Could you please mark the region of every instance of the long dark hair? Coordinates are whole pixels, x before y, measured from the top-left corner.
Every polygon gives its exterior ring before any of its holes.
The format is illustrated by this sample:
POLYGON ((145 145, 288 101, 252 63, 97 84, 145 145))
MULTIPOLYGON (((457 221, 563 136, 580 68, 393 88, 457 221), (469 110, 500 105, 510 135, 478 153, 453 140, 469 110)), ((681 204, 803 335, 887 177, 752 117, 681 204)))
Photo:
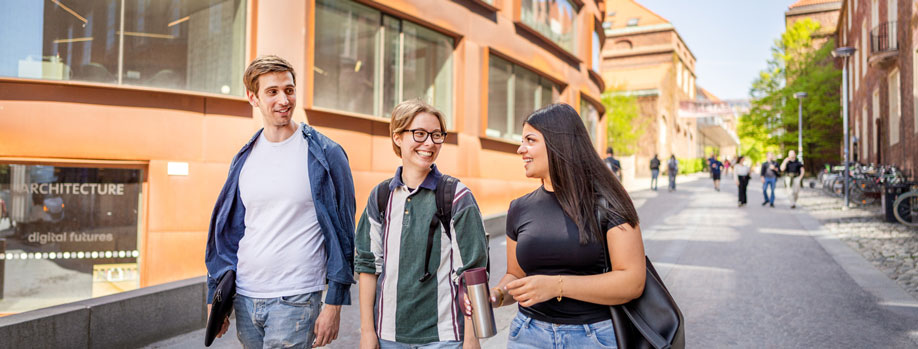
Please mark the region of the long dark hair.
POLYGON ((550 179, 556 196, 563 210, 576 224, 580 232, 580 244, 584 245, 592 241, 602 241, 606 231, 600 228, 597 219, 597 210, 602 210, 602 216, 622 219, 635 228, 639 223, 639 218, 628 193, 619 181, 606 166, 594 148, 583 122, 576 110, 566 104, 553 104, 537 110, 527 117, 525 122, 544 135, 548 158, 550 179), (598 205, 599 199, 604 199, 606 204, 598 205))

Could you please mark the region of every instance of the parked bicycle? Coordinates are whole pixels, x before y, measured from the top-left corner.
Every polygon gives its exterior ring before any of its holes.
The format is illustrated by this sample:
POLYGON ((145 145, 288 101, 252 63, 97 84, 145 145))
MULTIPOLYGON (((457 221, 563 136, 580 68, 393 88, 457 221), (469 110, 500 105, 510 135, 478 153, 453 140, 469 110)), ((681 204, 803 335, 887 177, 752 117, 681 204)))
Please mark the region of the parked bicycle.
POLYGON ((908 192, 898 196, 893 205, 893 212, 896 219, 902 224, 911 227, 918 227, 918 183, 910 182, 911 190, 908 192))

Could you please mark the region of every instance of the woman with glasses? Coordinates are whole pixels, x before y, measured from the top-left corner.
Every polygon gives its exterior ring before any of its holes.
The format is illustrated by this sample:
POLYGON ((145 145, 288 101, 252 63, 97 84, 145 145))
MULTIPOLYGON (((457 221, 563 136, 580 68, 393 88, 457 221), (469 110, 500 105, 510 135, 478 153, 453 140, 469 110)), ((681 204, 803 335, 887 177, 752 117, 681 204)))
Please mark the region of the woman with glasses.
POLYGON ((408 100, 396 106, 391 115, 390 128, 393 150, 402 160, 393 177, 381 183, 371 192, 357 228, 355 269, 359 276, 359 290, 361 329, 361 348, 478 348, 479 344, 469 320, 458 306, 459 277, 465 270, 487 266, 487 244, 482 218, 477 204, 468 188, 461 183, 456 183, 454 192, 445 194, 452 205, 447 228, 437 213, 437 185, 449 178, 439 172, 435 163, 447 135, 443 117, 439 111, 421 100, 408 100))
POLYGON ((533 112, 523 124, 522 144, 516 152, 522 156, 526 177, 542 179, 542 187, 511 202, 507 218, 507 273, 491 292, 493 306, 504 306, 519 302, 519 312, 510 325, 508 348, 615 348, 617 344, 609 309, 610 305, 622 304, 640 296, 643 291, 646 267, 638 216, 627 192, 599 157, 577 112, 567 104, 554 104, 533 112), (605 259, 611 257, 611 271, 605 271, 605 259))

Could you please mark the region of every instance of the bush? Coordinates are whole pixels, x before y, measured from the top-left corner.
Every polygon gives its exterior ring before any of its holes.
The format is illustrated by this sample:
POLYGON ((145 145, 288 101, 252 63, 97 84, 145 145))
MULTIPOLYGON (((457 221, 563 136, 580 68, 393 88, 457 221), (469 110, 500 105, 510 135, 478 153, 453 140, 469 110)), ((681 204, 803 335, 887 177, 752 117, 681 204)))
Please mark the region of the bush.
POLYGON ((699 172, 704 170, 705 164, 705 160, 701 158, 691 158, 689 159, 677 158, 679 165, 679 174, 689 174, 699 172))

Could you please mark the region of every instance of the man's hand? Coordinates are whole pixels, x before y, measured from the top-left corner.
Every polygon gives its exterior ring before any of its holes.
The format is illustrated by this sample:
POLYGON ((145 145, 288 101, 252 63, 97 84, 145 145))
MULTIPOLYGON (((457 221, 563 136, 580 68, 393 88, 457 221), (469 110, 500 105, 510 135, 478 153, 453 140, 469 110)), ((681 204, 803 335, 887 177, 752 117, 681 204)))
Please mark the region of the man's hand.
MULTIPOLYGON (((224 320, 221 330, 217 333, 216 338, 221 338, 227 331, 230 323, 229 321, 229 317, 227 316, 224 320)), ((208 321, 211 313, 212 304, 208 304, 207 307, 208 321)))
POLYGON ((326 304, 319 314, 314 327, 314 332, 316 336, 313 347, 321 347, 327 345, 337 338, 339 329, 341 305, 330 305, 326 304))

